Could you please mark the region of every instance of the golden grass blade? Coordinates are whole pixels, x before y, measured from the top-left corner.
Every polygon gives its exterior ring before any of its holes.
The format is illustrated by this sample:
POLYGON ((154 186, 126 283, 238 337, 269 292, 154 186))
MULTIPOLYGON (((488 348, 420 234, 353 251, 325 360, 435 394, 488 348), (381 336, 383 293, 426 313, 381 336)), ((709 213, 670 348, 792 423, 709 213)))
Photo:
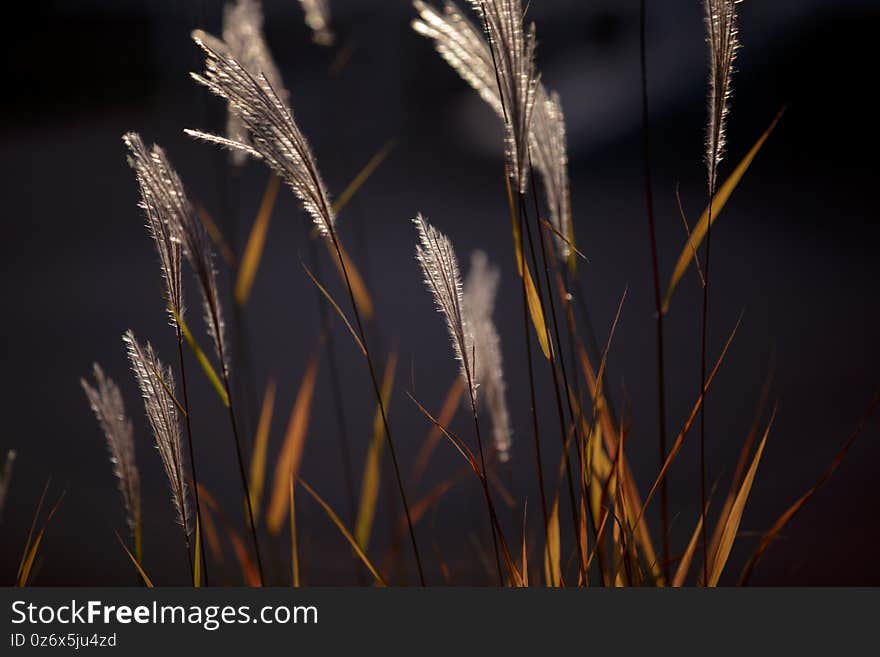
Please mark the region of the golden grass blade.
MULTIPOLYGON (((204 539, 209 550, 215 562, 222 565, 224 562, 224 558, 219 535, 208 508, 204 508, 201 516, 204 527, 204 539)), ((211 496, 200 483, 198 487, 200 497, 206 497, 211 496)))
POLYGON ((300 587, 300 578, 299 555, 295 504, 294 481, 292 475, 289 480, 289 499, 290 519, 291 541, 291 559, 292 581, 292 586, 296 588, 300 587))
POLYGON ((514 245, 518 274, 525 282, 527 301, 530 314, 542 352, 548 360, 552 358, 552 346, 549 340, 549 334, 545 324, 542 306, 529 269, 524 260, 524 253, 521 234, 517 217, 509 179, 506 179, 514 245))
POLYGON ((358 270, 341 243, 334 244, 325 240, 331 258, 334 263, 341 278, 345 283, 347 273, 349 283, 358 308, 367 321, 373 320, 374 314, 374 305, 365 282, 358 270), (343 269, 343 262, 338 258, 337 247, 342 255, 345 267, 343 269))
MULTIPOLYGON (((448 391, 438 416, 439 425, 447 426, 451 423, 459 407, 465 388, 465 382, 460 376, 456 376, 448 391)), ((442 432, 438 426, 432 425, 431 429, 417 456, 413 470, 412 479, 414 487, 420 481, 432 455, 442 436, 442 432)))
POLYGON ((47 480, 45 484, 36 508, 28 534, 16 574, 16 582, 20 579, 25 562, 30 551, 31 545, 39 516, 46 498, 51 481, 51 475, 47 480))
POLYGON ((682 587, 689 571, 701 534, 704 514, 698 515, 698 522, 671 582, 671 586, 675 588, 682 587))
POLYGON ((320 353, 318 351, 311 359, 303 376, 287 428, 283 445, 276 466, 272 495, 267 515, 267 525, 269 532, 276 535, 280 531, 288 511, 288 482, 291 477, 297 477, 310 421, 311 409, 318 369, 320 353))
POLYGON ((202 539, 200 525, 199 521, 197 516, 196 520, 194 565, 193 578, 193 584, 194 588, 201 588, 202 574, 201 551, 202 551, 201 544, 202 539))
MULTIPOLYGON (((237 561, 241 570, 245 585, 251 587, 261 587, 261 580, 259 572, 250 555, 250 551, 235 528, 230 523, 216 500, 201 483, 199 489, 201 498, 210 510, 216 513, 222 523, 226 534, 231 544, 237 561)), ((203 517, 210 517, 205 513, 203 517)))
POLYGON ((548 520, 547 543, 547 548, 544 555, 544 562, 545 580, 548 586, 553 587, 559 586, 562 580, 561 569, 561 549, 559 515, 559 497, 557 493, 553 502, 551 512, 548 520))
POLYGON ((41 529, 34 540, 21 567, 17 585, 19 587, 23 587, 27 585, 42 539, 48 526, 58 509, 65 496, 64 490, 55 504, 49 512, 45 521, 41 529))
POLYGON ((718 551, 712 562, 707 586, 713 587, 717 585, 728 559, 735 540, 749 494, 754 481, 759 463, 775 418, 775 410, 770 420, 762 438, 757 448, 751 464, 745 476, 741 487, 728 516, 719 542, 718 551))
POLYGON ((281 180, 276 175, 270 175, 258 212, 248 239, 238 271, 234 293, 236 303, 240 306, 245 306, 249 298, 262 257, 272 213, 276 202, 281 180))
POLYGON ((331 520, 337 527, 349 543, 352 548, 373 576, 378 584, 383 587, 388 585, 387 584, 357 541, 332 509, 302 478, 298 478, 299 483, 312 497, 320 505, 331 520))
POLYGON ((663 310, 664 314, 668 311, 671 299, 679 283, 694 257, 696 251, 707 233, 709 220, 709 208, 712 208, 712 224, 714 225, 723 208, 738 185, 758 153, 776 126, 785 111, 785 106, 777 114, 769 126, 715 194, 710 204, 704 211, 683 249, 671 277, 663 303, 663 310))
POLYGON ((132 562, 143 581, 144 585, 148 588, 155 588, 151 580, 146 573, 138 560, 131 552, 117 532, 116 536, 120 544, 132 562))
MULTIPOLYGON (((355 530, 355 537, 363 549, 367 549, 375 516, 376 505, 378 499, 381 477, 381 455, 384 444, 384 432, 381 411, 377 403, 377 407, 373 422, 373 432, 364 467, 359 506, 356 519, 355 530)), ((391 393, 394 381, 397 363, 397 353, 393 352, 389 355, 383 377, 381 393, 382 401, 387 413, 390 406, 391 393)))
POLYGON ((522 546, 521 550, 522 554, 521 558, 522 568, 522 586, 527 589, 529 585, 528 553, 527 544, 527 527, 526 523, 527 513, 527 502, 524 504, 523 517, 522 546))
POLYGON ((237 258, 223 236, 219 227, 204 207, 196 203, 196 210, 201 222, 218 252, 220 254, 227 266, 233 269, 237 266, 237 258))
POLYGON ((188 345, 194 354, 212 386, 219 396, 224 406, 229 407, 230 402, 229 397, 224 386, 208 358, 199 346, 186 323, 179 315, 175 314, 175 318, 188 345))
POLYGON ((815 484, 778 518, 764 535, 761 540, 759 546, 746 565, 740 577, 738 585, 746 586, 754 569, 762 556, 776 538, 779 533, 830 478, 842 462, 844 458, 862 432, 868 421, 880 405, 880 392, 878 392, 853 433, 837 453, 831 463, 826 469, 815 484))
POLYGON ((275 381, 269 381, 264 396, 255 437, 250 472, 250 494, 252 506, 255 512, 255 522, 259 522, 259 512, 265 479, 267 447, 273 414, 276 392, 275 381))
POLYGON ((343 321, 361 352, 366 357, 367 353, 363 344, 357 333, 340 307, 329 292, 316 278, 305 264, 301 263, 305 271, 314 284, 328 301, 343 321))
POLYGON ((396 140, 392 139, 383 145, 381 149, 374 155, 337 198, 332 205, 333 212, 338 215, 341 211, 384 161, 393 149, 396 144, 396 140))

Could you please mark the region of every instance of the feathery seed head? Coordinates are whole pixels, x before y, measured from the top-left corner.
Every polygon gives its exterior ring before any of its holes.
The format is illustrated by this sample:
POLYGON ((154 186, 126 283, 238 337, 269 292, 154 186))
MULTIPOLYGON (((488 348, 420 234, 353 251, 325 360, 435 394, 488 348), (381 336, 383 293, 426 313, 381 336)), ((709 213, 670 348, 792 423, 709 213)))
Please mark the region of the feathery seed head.
POLYGON ((140 522, 141 505, 139 471, 136 464, 133 426, 126 412, 121 392, 115 382, 105 375, 101 367, 95 362, 93 368, 94 386, 85 379, 81 379, 81 384, 104 435, 110 455, 110 459, 123 499, 127 522, 131 531, 135 531, 140 522))
POLYGON ((188 497, 180 429, 174 396, 175 384, 171 368, 166 366, 159 360, 150 343, 143 347, 138 342, 130 329, 124 334, 123 339, 130 362, 144 402, 146 412, 164 468, 170 484, 173 503, 177 512, 179 522, 187 533, 191 533, 191 515, 188 497))
POLYGON ((328 236, 334 228, 335 218, 329 197, 307 140, 295 122, 290 109, 264 74, 252 74, 233 54, 227 44, 198 30, 193 33, 193 39, 206 55, 205 74, 191 74, 194 80, 228 102, 230 110, 239 118, 250 133, 251 145, 195 130, 185 130, 188 135, 232 149, 240 150, 258 159, 262 159, 290 187, 323 235, 328 236))
POLYGON ((708 106, 708 119, 706 143, 706 160, 710 193, 714 194, 717 182, 717 169, 724 155, 726 144, 726 125, 732 91, 733 64, 740 46, 738 35, 736 8, 739 0, 705 0, 705 19, 710 55, 710 72, 708 106))

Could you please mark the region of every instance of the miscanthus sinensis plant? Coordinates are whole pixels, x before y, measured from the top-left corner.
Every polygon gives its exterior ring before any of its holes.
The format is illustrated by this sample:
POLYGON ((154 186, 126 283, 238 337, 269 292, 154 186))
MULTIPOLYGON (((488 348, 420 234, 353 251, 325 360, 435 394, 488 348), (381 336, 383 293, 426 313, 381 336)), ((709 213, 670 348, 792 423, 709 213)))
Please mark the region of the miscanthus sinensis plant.
MULTIPOLYGON (((166 477, 193 585, 206 585, 229 540, 246 585, 285 584, 288 577, 264 571, 261 545, 268 534, 278 546, 282 530, 289 527, 290 583, 300 585, 309 565, 300 552, 296 493, 305 491, 336 526, 365 574, 376 586, 406 581, 406 573, 416 574, 421 585, 449 581, 449 567, 435 549, 435 561, 427 562, 430 529, 423 519, 461 477, 476 476, 489 525, 473 536, 484 555, 487 581, 504 586, 718 585, 725 570, 774 420, 761 415, 744 446, 727 495, 710 516, 707 489, 705 399, 736 334, 735 326, 719 355, 710 361, 707 346, 711 226, 775 124, 722 180, 735 58, 739 49, 735 0, 704 0, 709 65, 706 132, 707 208, 689 235, 665 295, 661 295, 651 188, 644 2, 641 15, 646 196, 651 234, 658 335, 659 466, 651 481, 637 482, 627 460, 629 422, 615 413, 606 381, 608 355, 620 308, 602 349, 582 337, 593 330, 581 283, 584 257, 577 245, 563 98, 543 81, 538 63, 539 32, 522 0, 414 1, 412 25, 496 114, 500 122, 508 217, 485 217, 510 237, 518 276, 505 282, 484 251, 474 250, 465 276, 441 218, 436 227, 413 208, 415 262, 427 289, 424 313, 432 301, 446 326, 459 374, 437 414, 428 410, 436 403, 406 391, 430 430, 410 477, 387 408, 394 382, 394 353, 381 377, 372 294, 345 248, 336 217, 382 159, 381 153, 334 202, 306 134, 294 116, 295 97, 287 89, 264 32, 265 21, 259 0, 236 0, 226 5, 219 37, 197 29, 192 36, 205 64, 191 78, 226 105, 227 119, 224 134, 186 128, 191 137, 229 150, 228 167, 264 164, 273 176, 241 259, 225 256, 218 268, 214 251, 225 247, 219 229, 199 213, 164 150, 130 131, 123 138, 140 196, 140 208, 164 284, 155 312, 165 313, 179 348, 175 364, 161 361, 151 344, 126 331, 123 344, 166 477), (238 319, 261 256, 271 207, 281 183, 295 196, 312 229, 308 238, 325 245, 348 297, 338 302, 316 267, 305 269, 326 312, 317 350, 303 376, 278 455, 268 449, 276 389, 269 385, 249 455, 245 453, 234 358, 245 356, 231 346, 218 273, 227 267, 235 280, 238 319), (339 375, 328 329, 330 318, 345 326, 367 369, 376 416, 358 500, 350 491, 349 518, 342 517, 301 474, 300 464, 309 425, 321 350, 336 381, 339 375), (689 413, 667 445, 662 321, 679 281, 692 263, 699 269, 703 288, 700 388, 689 413), (195 434, 190 418, 211 410, 191 406, 187 386, 187 362, 209 381, 228 418, 249 541, 240 538, 236 513, 222 509, 199 478, 197 465, 212 457, 220 438, 195 434), (666 478, 698 420, 701 450, 700 511, 686 545, 669 547, 666 478), (381 459, 385 445, 392 464, 402 535, 381 556, 370 543, 382 476, 381 459), (525 500, 514 499, 505 483, 507 463, 530 450, 512 451, 515 443, 532 447, 540 514, 527 520, 525 500), (422 473, 443 440, 463 459, 462 473, 439 473, 440 484, 412 501, 422 473), (187 322, 183 269, 190 270, 200 297, 205 334, 214 348, 205 351, 187 322), (522 343, 502 339, 494 309, 512 303, 522 311, 522 343), (507 401, 509 384, 528 386, 532 425, 517 427, 507 401), (550 388, 555 403, 552 423, 536 411, 536 390, 550 388), (504 361, 525 360, 529 379, 507 382, 504 361), (662 503, 661 523, 651 531, 648 510, 658 495, 662 503), (459 411, 469 416, 468 429, 455 432, 452 422, 459 411), (541 440, 558 431, 558 446, 541 440)), ((105 440, 129 530, 131 549, 122 542, 143 582, 150 584, 142 542, 141 477, 135 456, 137 437, 124 400, 127 386, 118 386, 97 363, 82 387, 105 440)), ((861 424, 822 478, 769 529, 739 577, 744 584, 776 536, 833 472, 861 429, 861 424)), ((328 0, 300 0, 315 42, 328 47, 335 43, 328 0)), ((29 541, 19 571, 19 583, 28 583, 39 543, 29 541)), ((0 475, 0 512, 7 495, 14 456, 10 452, 0 475)), ((341 465, 348 490, 355 491, 348 450, 341 465)), ((344 407, 337 386, 334 405, 345 427, 344 407)))

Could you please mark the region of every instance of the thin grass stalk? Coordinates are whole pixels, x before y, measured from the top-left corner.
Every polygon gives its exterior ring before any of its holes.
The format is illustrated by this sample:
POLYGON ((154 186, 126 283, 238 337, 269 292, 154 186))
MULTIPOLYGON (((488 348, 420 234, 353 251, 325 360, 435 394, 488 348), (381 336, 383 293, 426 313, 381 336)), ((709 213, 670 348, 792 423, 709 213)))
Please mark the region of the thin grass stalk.
MULTIPOLYGON (((656 336, 657 346, 658 412, 659 464, 661 468, 667 453, 664 343, 662 295, 660 285, 659 265, 652 184, 650 132, 646 51, 646 0, 640 0, 640 56, 642 111, 643 159, 646 206, 649 228, 653 283, 655 299, 656 336)), ((670 582, 669 522, 668 517, 668 486, 665 478, 661 485, 660 493, 663 570, 665 581, 670 582)))
MULTIPOLYGON (((199 486, 192 434, 186 375, 182 344, 183 340, 180 328, 176 323, 176 332, 183 399, 185 422, 187 433, 187 440, 193 479, 194 498, 195 502, 198 527, 203 527, 199 490, 199 486)), ((202 540, 199 542, 203 577, 205 587, 209 586, 208 568, 204 543, 206 542, 202 540)), ((140 536, 138 534, 136 542, 136 549, 139 549, 140 536)))
MULTIPOLYGON (((568 448, 566 423, 559 388, 559 380, 555 362, 555 350, 551 347, 551 355, 549 361, 553 383, 553 387, 556 409, 560 425, 560 434, 566 474, 566 479, 572 517, 573 528, 578 549, 579 564, 582 572, 584 565, 578 518, 578 514, 568 448)), ((524 194, 519 194, 519 204, 526 236, 532 261, 537 273, 539 266, 528 218, 524 194)), ((542 312, 546 336, 548 343, 552 344, 542 284, 540 278, 535 286, 542 312)), ((549 283, 545 258, 545 280, 549 283)), ((538 222, 538 231, 542 230, 538 222)), ((524 261, 524 269, 528 266, 524 261)), ((543 243, 543 233, 541 238, 543 243)))
MULTIPOLYGON (((326 342, 330 375, 331 393, 337 424, 338 445, 342 462, 347 501, 349 520, 353 527, 357 505, 355 493, 350 444, 346 423, 346 414, 336 358, 335 344, 330 326, 329 315, 321 292, 316 289, 317 303, 322 336, 326 342)), ((309 245, 310 258, 316 277, 321 278, 321 265, 314 239, 310 236, 311 228, 307 221, 304 225, 306 239, 309 245)), ((358 579, 361 584, 366 584, 358 557, 354 555, 355 566, 358 579)))
MULTIPOLYGON (((551 367, 553 372, 557 409, 564 425, 564 420, 561 406, 558 377, 555 363, 558 362, 564 388, 568 413, 578 448, 579 465, 583 468, 582 435, 575 417, 570 395, 571 390, 563 357, 560 352, 562 342, 557 319, 550 274, 550 268, 544 231, 541 221, 533 166, 531 162, 531 149, 529 146, 529 173, 531 190, 535 208, 535 219, 539 240, 550 311, 556 345, 556 349, 552 351, 551 367)), ((571 499, 578 558, 581 576, 586 577, 585 551, 580 531, 577 508, 572 490, 571 499)), ((568 430, 566 428, 563 444, 565 462, 571 489, 572 479, 569 456, 568 430)), ((545 318, 545 326, 548 342, 551 342, 546 320, 547 311, 541 298, 541 303, 545 318)), ((585 492, 582 482, 578 489, 583 498, 585 492)), ((540 299, 542 295, 540 284, 538 290, 540 299)), ((529 237, 531 247, 531 236, 529 237)), ((537 262, 535 264, 537 272, 537 262)))
POLYGON ((409 533, 416 561, 421 587, 426 585, 421 559, 416 540, 402 476, 395 447, 392 438, 386 410, 371 354, 369 349, 361 315, 358 307, 341 247, 337 237, 335 227, 329 226, 328 234, 340 263, 359 335, 364 349, 371 381, 380 411, 398 486, 407 521, 409 533))
MULTIPOLYGON (((545 535, 545 551, 549 545, 549 517, 547 507, 541 450, 539 425, 538 421, 534 377, 534 369, 532 357, 529 323, 528 294, 525 280, 527 264, 522 236, 524 228, 524 218, 520 215, 517 219, 517 213, 511 192, 510 178, 505 171, 505 180, 507 187, 507 194, 511 215, 519 224, 520 237, 518 258, 523 270, 520 272, 523 308, 523 322, 528 368, 531 409, 536 452, 536 464, 544 525, 545 535)), ((495 50, 492 43, 487 15, 483 5, 481 13, 483 20, 483 28, 486 34, 493 65, 495 77, 501 103, 502 115, 506 124, 509 120, 499 72, 495 50)))
MULTIPOLYGON (((716 188, 717 171, 725 149, 725 125, 729 107, 733 63, 738 47, 736 23, 736 0, 705 0, 706 22, 710 52, 709 116, 706 145, 708 208, 708 222, 706 236, 701 331, 701 395, 705 395, 709 304, 711 236, 711 227, 713 215, 713 200, 716 188)), ((705 417, 705 398, 700 409, 700 458, 702 529, 703 583, 708 582, 708 542, 705 518, 706 500, 705 417)))

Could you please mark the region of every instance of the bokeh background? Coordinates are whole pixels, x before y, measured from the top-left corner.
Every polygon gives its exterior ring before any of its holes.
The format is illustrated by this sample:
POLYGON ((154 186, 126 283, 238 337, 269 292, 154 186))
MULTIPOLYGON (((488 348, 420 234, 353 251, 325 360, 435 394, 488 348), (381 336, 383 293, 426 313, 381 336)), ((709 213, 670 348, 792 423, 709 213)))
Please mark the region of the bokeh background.
MULTIPOLYGON (((183 135, 184 127, 223 130, 225 107, 187 77, 202 64, 188 33, 197 26, 219 33, 222 4, 202 1, 86 0, 31 3, 4 30, 0 157, 5 236, 2 242, 2 448, 19 452, 0 528, 0 583, 11 584, 42 487, 51 475, 50 499, 66 489, 66 498, 45 537, 35 582, 42 585, 131 584, 132 569, 112 532, 124 530, 124 518, 104 443, 78 383, 97 359, 121 385, 136 427, 144 499, 145 565, 156 583, 185 583, 186 572, 165 480, 119 338, 128 327, 174 362, 174 337, 163 316, 154 251, 143 229, 133 177, 125 162, 121 134, 132 129, 163 145, 189 188, 240 251, 269 175, 261 165, 251 163, 237 180, 229 176, 226 155, 183 135)), ((715 355, 741 312, 744 322, 708 403, 709 473, 724 492, 769 369, 776 370, 771 394, 779 410, 725 581, 732 582, 763 530, 817 478, 858 422, 878 382, 877 146, 873 92, 880 11, 873 0, 776 0, 741 4, 742 43, 730 123, 730 160, 739 160, 784 103, 789 108, 713 231, 711 350, 715 355)), ((409 25, 415 10, 404 0, 331 0, 336 47, 315 46, 295 0, 265 0, 266 35, 331 192, 338 193, 383 143, 396 140, 392 153, 340 217, 342 235, 373 291, 378 318, 370 333, 378 354, 398 349, 400 360, 390 418, 406 471, 430 428, 403 392, 407 389, 435 410, 456 374, 444 328, 419 278, 410 218, 420 210, 450 236, 465 263, 474 248, 484 248, 503 273, 498 312, 514 430, 513 460, 505 476, 513 494, 538 509, 518 287, 506 213, 498 120, 409 25), (334 75, 343 48, 351 57, 334 75)), ((546 86, 559 90, 567 115, 577 242, 590 259, 580 273, 598 339, 604 342, 621 293, 629 291, 609 362, 609 387, 619 410, 632 418, 628 454, 643 489, 656 475, 655 343, 649 249, 642 183, 637 1, 533 0, 529 13, 538 25, 540 66, 546 86)), ((674 189, 692 222, 704 205, 703 137, 706 57, 699 1, 649 2, 648 45, 655 196, 664 284, 685 240, 674 189)), ((773 546, 752 579, 755 584, 880 584, 877 558, 880 443, 875 419, 835 476, 773 546)), ((300 377, 316 344, 319 322, 314 291, 299 265, 310 258, 302 213, 290 194, 282 191, 245 323, 251 367, 234 370, 258 399, 270 377, 279 384, 270 455, 278 448, 300 377)), ((434 550, 443 554, 457 584, 487 581, 473 543, 486 541, 479 487, 465 479, 416 528, 431 582, 441 581, 434 550)), ((691 270, 675 296, 667 326, 669 432, 675 435, 698 393, 700 288, 691 270)), ((238 519, 239 487, 228 425, 216 398, 191 361, 190 389, 200 476, 232 516, 238 519)), ((302 473, 345 518, 348 514, 328 373, 322 367, 302 473)), ((311 585, 357 582, 348 548, 319 508, 300 499, 304 575, 311 585)), ((334 335, 358 485, 375 409, 365 366, 336 321, 334 335)), ((672 545, 682 549, 700 511, 696 433, 671 471, 672 545)), ((549 374, 539 367, 539 398, 549 462, 557 457, 549 374)), ((461 467, 460 457, 443 443, 414 499, 461 467)), ((371 545, 381 559, 399 508, 383 494, 371 545)), ((326 258, 323 276, 337 295, 342 289, 326 258)), ((401 582, 414 578, 407 549, 401 582)), ((265 553, 285 554, 286 537, 265 553)), ((225 581, 236 582, 235 568, 227 560, 225 581)), ((468 432, 464 413, 455 425, 468 432)))

